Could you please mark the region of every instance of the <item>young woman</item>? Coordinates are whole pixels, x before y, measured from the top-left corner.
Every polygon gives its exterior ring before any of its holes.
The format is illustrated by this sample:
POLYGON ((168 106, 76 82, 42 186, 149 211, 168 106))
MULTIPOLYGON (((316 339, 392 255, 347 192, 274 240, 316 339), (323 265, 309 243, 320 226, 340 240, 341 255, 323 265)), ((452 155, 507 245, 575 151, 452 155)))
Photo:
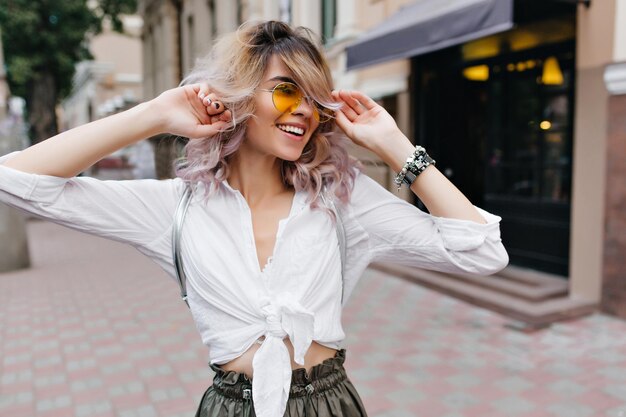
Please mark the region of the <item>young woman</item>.
POLYGON ((500 239, 499 218, 473 206, 435 167, 423 148, 412 145, 386 111, 366 95, 355 91, 333 91, 329 68, 309 32, 276 22, 243 25, 235 34, 222 38, 182 85, 125 112, 67 131, 25 150, 0 158, 0 201, 69 227, 131 244, 175 277, 171 237, 174 212, 187 186, 194 191, 184 223, 181 242, 190 309, 204 343, 210 348, 210 365, 217 375, 198 407, 197 416, 366 416, 362 402, 345 372, 341 310, 365 268, 374 260, 451 272, 462 271, 487 274, 501 270, 509 261, 500 239), (173 180, 101 181, 76 175, 110 153, 148 137, 165 132, 190 138, 173 180), (362 173, 344 148, 345 137, 377 154, 398 174, 397 181, 410 187, 430 210, 428 215, 393 195, 362 173), (345 256, 341 257, 336 228, 340 225, 344 233, 345 256))

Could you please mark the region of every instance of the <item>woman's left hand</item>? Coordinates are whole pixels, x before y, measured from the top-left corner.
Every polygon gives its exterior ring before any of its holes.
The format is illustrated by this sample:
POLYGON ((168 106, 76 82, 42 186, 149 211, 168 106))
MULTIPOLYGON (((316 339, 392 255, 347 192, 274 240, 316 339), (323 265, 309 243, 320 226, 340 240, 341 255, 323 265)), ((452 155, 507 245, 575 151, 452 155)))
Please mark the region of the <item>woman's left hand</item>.
POLYGON ((356 91, 337 90, 332 92, 332 95, 335 100, 343 104, 342 108, 335 112, 337 124, 352 141, 361 146, 373 151, 380 148, 384 141, 388 141, 395 137, 403 137, 395 121, 385 109, 368 96, 360 92, 356 91))

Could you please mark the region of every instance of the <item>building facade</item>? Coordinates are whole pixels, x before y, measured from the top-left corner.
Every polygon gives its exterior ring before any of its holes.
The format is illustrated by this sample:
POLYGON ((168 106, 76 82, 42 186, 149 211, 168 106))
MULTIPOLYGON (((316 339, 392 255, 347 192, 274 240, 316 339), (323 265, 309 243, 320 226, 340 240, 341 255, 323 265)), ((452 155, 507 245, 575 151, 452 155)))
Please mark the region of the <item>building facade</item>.
MULTIPOLYGON (((142 63, 142 44, 141 40, 142 20, 138 15, 122 16, 124 33, 114 32, 109 25, 105 24, 102 32, 89 40, 89 48, 93 56, 92 60, 79 62, 75 68, 72 90, 58 108, 59 129, 63 131, 127 109, 137 104, 143 97, 142 63)), ((106 179, 134 179, 132 166, 127 161, 135 153, 134 146, 129 146, 98 162, 85 172, 106 179)))
POLYGON ((61 130, 66 130, 127 108, 139 102, 143 96, 142 64, 142 43, 140 38, 142 29, 142 18, 135 16, 123 16, 124 34, 115 32, 105 25, 104 31, 90 40, 89 47, 94 59, 81 62, 77 65, 71 93, 62 103, 61 130))
MULTIPOLYGON (((496 0, 439 2, 435 0, 261 0, 257 1, 147 0, 140 2, 144 21, 144 88, 147 99, 176 84, 217 36, 234 29, 248 19, 278 19, 313 29, 323 37, 336 88, 361 90, 384 105, 397 120, 399 127, 416 143, 425 145, 437 159, 439 167, 474 203, 502 216, 502 235, 513 265, 562 277, 568 281, 569 297, 596 303, 605 311, 626 318, 626 223, 623 210, 626 202, 624 137, 625 101, 626 25, 626 0, 496 0), (494 19, 492 27, 477 26, 494 19)), ((365 163, 369 175, 391 190, 392 173, 376 156, 355 147, 350 151, 365 163)), ((420 202, 405 192, 402 197, 420 206, 420 202)))

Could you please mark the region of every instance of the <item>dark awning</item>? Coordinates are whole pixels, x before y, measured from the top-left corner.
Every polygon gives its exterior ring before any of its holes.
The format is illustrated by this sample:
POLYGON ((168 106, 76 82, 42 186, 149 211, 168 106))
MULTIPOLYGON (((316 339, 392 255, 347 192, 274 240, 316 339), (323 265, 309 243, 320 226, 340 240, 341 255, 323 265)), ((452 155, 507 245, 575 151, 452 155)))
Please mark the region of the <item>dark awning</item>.
POLYGON ((416 56, 507 30, 512 28, 513 0, 420 0, 402 8, 384 22, 368 31, 353 44, 347 47, 347 69, 354 69, 391 60, 416 56))

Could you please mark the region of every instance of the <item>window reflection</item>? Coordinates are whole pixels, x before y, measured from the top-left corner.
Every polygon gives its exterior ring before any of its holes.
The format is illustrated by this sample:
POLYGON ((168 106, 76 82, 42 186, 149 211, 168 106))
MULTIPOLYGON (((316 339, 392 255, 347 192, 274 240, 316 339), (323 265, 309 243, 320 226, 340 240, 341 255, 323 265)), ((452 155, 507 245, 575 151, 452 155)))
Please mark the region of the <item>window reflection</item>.
POLYGON ((550 56, 557 59, 563 76, 561 84, 543 84, 545 58, 519 60, 495 64, 490 67, 490 89, 492 128, 488 164, 487 193, 516 198, 556 202, 569 202, 571 185, 571 119, 570 85, 573 68, 573 57, 563 54, 550 56))

